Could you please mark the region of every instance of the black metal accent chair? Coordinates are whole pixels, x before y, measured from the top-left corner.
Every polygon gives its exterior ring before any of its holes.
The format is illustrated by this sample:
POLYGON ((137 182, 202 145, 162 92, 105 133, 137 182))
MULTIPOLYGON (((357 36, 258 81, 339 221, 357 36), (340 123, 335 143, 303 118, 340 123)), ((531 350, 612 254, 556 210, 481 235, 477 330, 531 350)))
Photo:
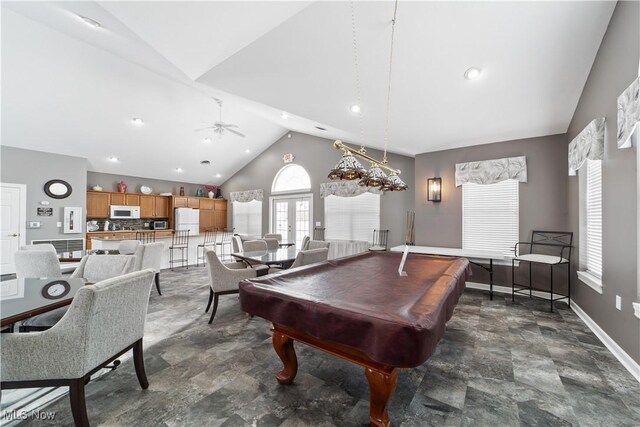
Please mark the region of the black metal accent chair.
POLYGON ((136 234, 136 240, 140 240, 141 244, 154 243, 156 240, 156 235, 155 231, 137 231, 136 234))
POLYGON ((190 230, 179 230, 174 232, 172 240, 172 244, 169 248, 170 252, 170 265, 172 272, 174 268, 174 264, 180 263, 182 268, 186 266, 188 270, 189 260, 189 236, 190 230), (179 250, 181 254, 179 259, 174 259, 174 251, 179 250))
POLYGON ((325 227, 315 227, 314 229, 313 236, 313 240, 325 241, 325 227))
POLYGON ((571 286, 571 255, 573 239, 573 232, 567 232, 545 231, 533 230, 530 242, 519 242, 515 245, 514 250, 515 256, 512 260, 512 301, 514 301, 516 293, 524 294, 528 293, 530 298, 536 298, 548 300, 550 304, 550 311, 553 312, 553 302, 565 299, 570 306, 571 286), (543 265, 548 265, 550 273, 549 285, 549 290, 536 288, 532 284, 532 264, 543 265), (567 294, 554 299, 554 267, 558 266, 566 266, 567 270, 567 294), (529 281, 527 285, 516 283, 515 279, 516 263, 527 263, 529 271, 529 281), (533 294, 533 291, 549 292, 551 296, 547 299, 533 294), (522 253, 521 246, 528 250, 522 253))
POLYGON ((211 247, 215 247, 216 243, 216 234, 219 233, 215 230, 206 230, 204 234, 204 239, 202 243, 197 245, 196 250, 197 261, 196 262, 196 266, 199 266, 199 261, 202 260, 205 265, 205 259, 204 254, 205 248, 211 247))
POLYGON ((374 230, 373 235, 373 243, 369 250, 374 251, 388 251, 388 240, 389 230, 374 230))

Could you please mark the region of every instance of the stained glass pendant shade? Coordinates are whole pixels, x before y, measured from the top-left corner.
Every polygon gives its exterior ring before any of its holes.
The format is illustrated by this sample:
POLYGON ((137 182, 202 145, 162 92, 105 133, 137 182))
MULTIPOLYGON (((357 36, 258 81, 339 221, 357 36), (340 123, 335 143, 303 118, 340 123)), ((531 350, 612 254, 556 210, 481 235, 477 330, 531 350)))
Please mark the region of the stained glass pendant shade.
POLYGON ((332 180, 354 180, 363 178, 367 173, 367 172, 362 165, 350 151, 345 151, 337 165, 329 172, 328 178, 332 180))
POLYGON ((408 187, 397 174, 391 173, 388 178, 388 181, 382 188, 383 191, 404 191, 408 189, 408 187))
POLYGON ((382 187, 390 181, 387 175, 376 163, 372 163, 371 167, 364 177, 360 180, 359 185, 363 186, 372 187, 382 187))

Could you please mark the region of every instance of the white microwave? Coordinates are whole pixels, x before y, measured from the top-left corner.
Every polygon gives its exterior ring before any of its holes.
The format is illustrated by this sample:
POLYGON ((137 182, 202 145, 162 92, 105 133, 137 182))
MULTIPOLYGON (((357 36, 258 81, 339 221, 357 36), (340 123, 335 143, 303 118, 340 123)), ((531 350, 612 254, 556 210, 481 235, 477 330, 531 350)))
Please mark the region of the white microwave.
POLYGON ((140 206, 128 206, 110 205, 110 219, 140 219, 140 206))

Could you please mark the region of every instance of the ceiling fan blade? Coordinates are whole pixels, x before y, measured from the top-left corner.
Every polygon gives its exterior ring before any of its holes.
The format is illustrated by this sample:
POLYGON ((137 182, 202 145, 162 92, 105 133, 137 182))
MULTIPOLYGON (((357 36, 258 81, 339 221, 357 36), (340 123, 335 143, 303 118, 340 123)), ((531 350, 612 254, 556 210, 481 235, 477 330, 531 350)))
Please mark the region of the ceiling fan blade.
POLYGON ((196 133, 197 132, 209 129, 215 128, 217 126, 208 126, 206 127, 195 129, 196 133))
POLYGON ((232 129, 228 129, 228 127, 226 130, 243 138, 245 137, 245 135, 239 132, 232 129))
POLYGON ((223 124, 222 127, 229 128, 238 128, 239 126, 235 124, 223 124))

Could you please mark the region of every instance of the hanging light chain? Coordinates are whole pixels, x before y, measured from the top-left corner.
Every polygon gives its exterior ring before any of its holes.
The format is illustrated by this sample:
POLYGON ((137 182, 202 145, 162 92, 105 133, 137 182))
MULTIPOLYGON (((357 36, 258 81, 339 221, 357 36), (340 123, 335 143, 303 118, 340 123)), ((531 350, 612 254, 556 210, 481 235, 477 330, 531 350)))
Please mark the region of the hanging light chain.
POLYGON ((362 102, 359 72, 359 60, 357 40, 356 29, 355 14, 354 1, 350 1, 350 6, 351 13, 352 33, 353 50, 354 62, 354 73, 356 92, 356 101, 359 108, 358 114, 359 130, 361 141, 361 151, 365 151, 364 144, 364 129, 362 111, 362 102))
POLYGON ((395 26, 397 18, 397 14, 398 0, 395 0, 394 13, 392 22, 391 37, 390 53, 389 66, 388 85, 387 89, 386 120, 385 132, 384 141, 384 149, 383 162, 387 164, 387 154, 389 134, 390 112, 390 98, 391 88, 392 72, 393 58, 394 44, 395 26))

